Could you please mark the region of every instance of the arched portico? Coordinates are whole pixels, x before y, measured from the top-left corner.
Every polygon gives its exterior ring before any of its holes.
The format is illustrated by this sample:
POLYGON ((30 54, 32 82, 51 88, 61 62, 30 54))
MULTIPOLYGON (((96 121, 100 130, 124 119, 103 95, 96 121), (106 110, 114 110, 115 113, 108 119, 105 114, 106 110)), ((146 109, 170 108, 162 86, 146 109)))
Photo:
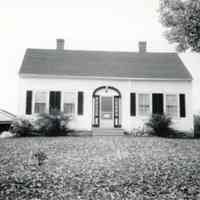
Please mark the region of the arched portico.
POLYGON ((103 86, 96 88, 93 93, 93 127, 108 128, 120 128, 121 126, 121 93, 117 88, 110 86, 103 86))

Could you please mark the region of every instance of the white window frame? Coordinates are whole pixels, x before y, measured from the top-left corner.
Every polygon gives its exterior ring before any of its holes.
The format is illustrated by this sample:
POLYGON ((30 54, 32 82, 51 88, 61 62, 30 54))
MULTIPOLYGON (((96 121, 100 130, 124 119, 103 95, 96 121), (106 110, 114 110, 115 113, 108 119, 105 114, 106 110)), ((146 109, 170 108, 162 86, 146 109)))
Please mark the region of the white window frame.
POLYGON ((35 104, 37 103, 36 100, 36 94, 39 92, 45 92, 46 94, 46 98, 44 104, 45 102, 45 113, 49 112, 48 111, 48 102, 49 96, 48 98, 49 95, 47 94, 49 94, 47 90, 34 90, 33 93, 33 98, 34 96, 32 103, 33 113, 36 114, 42 114, 40 113, 35 112, 35 104))
POLYGON ((175 119, 179 118, 179 95, 176 93, 166 93, 165 95, 164 106, 164 110, 166 115, 172 118, 176 118, 175 119), (171 115, 167 113, 167 97, 168 95, 172 95, 176 97, 177 109, 176 108, 177 112, 176 115, 171 115))
POLYGON ((139 116, 146 117, 150 115, 152 111, 152 104, 151 106, 152 102, 152 97, 150 96, 153 96, 149 93, 145 92, 140 92, 139 94, 138 92, 137 99, 137 109, 138 107, 137 111, 138 109, 137 113, 139 116), (141 113, 140 110, 140 100, 139 102, 140 97, 139 96, 141 95, 148 95, 149 99, 149 106, 148 104, 149 108, 149 111, 146 113, 141 113))
MULTIPOLYGON (((64 114, 66 116, 70 116, 68 117, 74 118, 76 114, 77 110, 77 92, 75 91, 62 91, 61 94, 61 103, 62 107, 61 105, 61 110, 64 114), (64 102, 64 97, 65 93, 70 93, 74 94, 74 102, 72 102, 74 105, 74 113, 69 114, 65 113, 64 112, 64 105, 66 102, 64 102)), ((68 103, 70 104, 71 103, 67 102, 68 103)))

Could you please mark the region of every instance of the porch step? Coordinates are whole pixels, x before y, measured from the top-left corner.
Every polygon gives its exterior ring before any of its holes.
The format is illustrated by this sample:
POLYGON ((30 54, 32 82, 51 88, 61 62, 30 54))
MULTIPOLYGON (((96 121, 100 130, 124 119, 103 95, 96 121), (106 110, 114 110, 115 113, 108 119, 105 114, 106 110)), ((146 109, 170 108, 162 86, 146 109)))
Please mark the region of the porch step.
POLYGON ((93 132, 93 136, 123 136, 124 134, 124 130, 120 128, 94 128, 92 130, 93 132))

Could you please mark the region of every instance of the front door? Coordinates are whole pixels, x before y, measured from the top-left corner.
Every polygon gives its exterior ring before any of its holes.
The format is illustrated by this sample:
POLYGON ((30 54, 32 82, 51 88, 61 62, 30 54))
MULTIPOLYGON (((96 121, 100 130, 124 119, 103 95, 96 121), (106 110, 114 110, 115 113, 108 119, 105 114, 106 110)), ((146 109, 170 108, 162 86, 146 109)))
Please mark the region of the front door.
POLYGON ((113 112, 113 96, 101 96, 100 107, 100 127, 105 128, 113 128, 114 124, 113 119, 114 119, 113 112))

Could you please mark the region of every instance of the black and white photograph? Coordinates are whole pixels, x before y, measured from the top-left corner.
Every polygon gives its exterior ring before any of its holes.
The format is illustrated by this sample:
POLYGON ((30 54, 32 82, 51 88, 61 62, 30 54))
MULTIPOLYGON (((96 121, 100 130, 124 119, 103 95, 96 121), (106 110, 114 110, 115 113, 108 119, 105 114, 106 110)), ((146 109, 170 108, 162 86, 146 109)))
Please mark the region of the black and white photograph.
POLYGON ((8 0, 0 2, 0 192, 0 200, 200 200, 200 0, 46 0, 14 1, 8 0))

